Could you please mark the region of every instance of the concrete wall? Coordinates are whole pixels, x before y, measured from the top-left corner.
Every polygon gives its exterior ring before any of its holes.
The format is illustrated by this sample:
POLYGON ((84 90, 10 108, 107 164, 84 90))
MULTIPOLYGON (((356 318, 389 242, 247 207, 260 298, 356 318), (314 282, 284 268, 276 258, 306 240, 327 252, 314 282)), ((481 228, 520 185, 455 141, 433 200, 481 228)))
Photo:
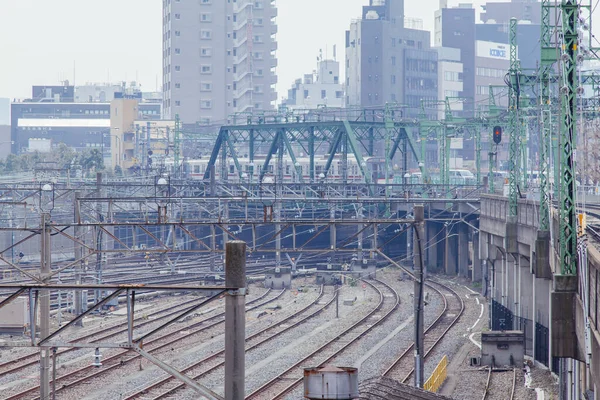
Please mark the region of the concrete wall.
MULTIPOLYGON (((516 245, 516 253, 506 253, 506 214, 508 207, 508 198, 484 194, 481 199, 480 232, 480 251, 488 266, 487 271, 490 276, 490 300, 505 307, 512 313, 514 327, 528 320, 531 332, 526 333, 527 354, 548 367, 552 367, 552 357, 568 357, 568 368, 582 370, 580 382, 574 384, 578 391, 600 387, 600 332, 598 328, 598 295, 600 291, 600 253, 596 248, 597 243, 591 240, 588 249, 588 264, 579 267, 579 277, 565 284, 565 277, 545 273, 535 265, 541 261, 535 244, 538 239, 539 207, 537 202, 520 200, 518 206, 516 245), (589 302, 589 311, 591 346, 591 364, 586 368, 585 323, 585 313, 584 301, 589 302), (588 281, 589 293, 581 293, 581 286, 576 283, 588 281)), ((553 249, 550 253, 552 267, 558 265, 553 249)))

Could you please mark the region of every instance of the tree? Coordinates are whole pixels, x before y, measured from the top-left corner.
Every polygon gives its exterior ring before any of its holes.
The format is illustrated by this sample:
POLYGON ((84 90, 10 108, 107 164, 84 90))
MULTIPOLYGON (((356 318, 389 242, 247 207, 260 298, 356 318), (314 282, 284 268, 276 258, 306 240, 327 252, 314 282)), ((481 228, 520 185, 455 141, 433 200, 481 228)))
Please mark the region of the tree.
POLYGON ((100 170, 104 169, 104 165, 103 158, 101 151, 97 149, 93 149, 89 150, 85 150, 80 156, 79 159, 79 163, 85 171, 90 171, 93 169, 100 170))

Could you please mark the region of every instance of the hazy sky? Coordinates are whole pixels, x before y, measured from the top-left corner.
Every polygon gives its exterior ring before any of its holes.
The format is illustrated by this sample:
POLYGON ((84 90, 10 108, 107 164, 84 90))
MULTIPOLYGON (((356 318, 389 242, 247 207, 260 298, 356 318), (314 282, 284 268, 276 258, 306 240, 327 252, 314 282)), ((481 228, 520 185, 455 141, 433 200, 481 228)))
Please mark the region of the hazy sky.
MULTIPOLYGON (((0 52, 2 59, 0 66, 0 97, 20 98, 29 97, 32 84, 58 84, 62 79, 72 81, 75 73, 75 83, 137 80, 146 91, 160 88, 161 76, 161 14, 162 0, 0 0, 1 9, 0 18, 0 52)), ((352 19, 360 17, 362 5, 368 4, 368 0, 277 0, 278 12, 278 89, 280 98, 296 78, 313 70, 319 50, 328 48, 328 55, 332 54, 333 44, 337 45, 338 60, 344 58, 344 34, 352 19)), ((438 7, 438 0, 405 0, 406 16, 423 19, 425 29, 433 30, 433 13, 438 7)), ((456 5, 460 0, 450 0, 450 5, 456 5)))

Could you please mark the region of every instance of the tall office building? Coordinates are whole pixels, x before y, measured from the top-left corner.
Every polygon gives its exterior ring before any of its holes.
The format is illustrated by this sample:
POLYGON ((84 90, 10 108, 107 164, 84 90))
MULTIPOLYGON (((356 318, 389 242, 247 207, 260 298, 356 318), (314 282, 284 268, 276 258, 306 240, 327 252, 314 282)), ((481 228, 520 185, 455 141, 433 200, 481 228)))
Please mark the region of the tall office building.
POLYGON ((276 98, 275 85, 277 81, 275 73, 276 62, 275 53, 277 46, 274 36, 278 30, 275 21, 277 14, 275 0, 196 0, 163 0, 163 97, 165 118, 174 118, 177 113, 184 124, 216 125, 227 124, 229 116, 235 113, 273 109, 276 98))
MULTIPOLYGON (((406 105, 405 114, 409 116, 418 116, 421 110, 422 101, 430 104, 436 101, 438 95, 437 78, 437 50, 430 48, 430 32, 422 30, 422 23, 416 20, 406 19, 404 15, 404 0, 370 0, 370 4, 363 7, 362 18, 353 22, 346 34, 346 106, 375 107, 390 103, 406 105)), ((426 109, 426 113, 433 118, 437 113, 435 109, 426 109)))

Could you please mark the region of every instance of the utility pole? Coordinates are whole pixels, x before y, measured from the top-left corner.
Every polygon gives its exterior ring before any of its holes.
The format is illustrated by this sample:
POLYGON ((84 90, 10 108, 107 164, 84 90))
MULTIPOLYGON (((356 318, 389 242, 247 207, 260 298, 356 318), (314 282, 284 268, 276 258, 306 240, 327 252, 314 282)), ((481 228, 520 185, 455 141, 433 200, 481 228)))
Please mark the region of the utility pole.
MULTIPOLYGON (((80 206, 79 199, 82 194, 78 191, 74 193, 74 235, 77 241, 74 241, 74 254, 75 260, 80 260, 83 258, 83 250, 80 241, 82 240, 80 222, 80 206)), ((74 303, 75 315, 80 315, 83 311, 82 290, 75 290, 74 303)), ((82 284, 82 274, 83 262, 81 261, 75 267, 75 280, 77 285, 82 284)), ((76 326, 83 326, 83 319, 76 322, 76 326)))
MULTIPOLYGON (((41 247, 40 245, 41 266, 40 277, 42 281, 46 280, 50 273, 51 267, 51 243, 50 228, 48 224, 50 221, 50 214, 44 212, 41 217, 41 247)), ((48 289, 40 290, 40 341, 49 336, 50 332, 50 294, 48 289)), ((40 399, 48 399, 50 395, 49 376, 49 362, 50 352, 47 347, 40 347, 40 399)), ((35 330, 35 325, 30 328, 35 330)))
MULTIPOLYGON (((95 247, 97 252, 96 259, 96 284, 102 284, 103 252, 103 232, 99 227, 95 227, 95 247)), ((98 199, 102 197, 102 179, 103 181, 102 173, 98 172, 96 180, 96 191, 98 199)), ((103 207, 101 201, 96 201, 96 214, 98 223, 102 223, 104 221, 103 214, 103 207)), ((100 301, 102 296, 102 291, 99 289, 95 291, 95 301, 96 303, 100 301)))
POLYGON ((415 379, 414 383, 415 387, 423 388, 424 382, 424 301, 423 297, 424 281, 424 270, 423 266, 424 262, 423 248, 424 226, 424 206, 422 205, 415 205, 413 209, 414 217, 414 229, 415 233, 414 238, 414 271, 416 279, 414 283, 414 293, 413 297, 415 318, 415 375, 415 379))
POLYGON ((246 280, 246 243, 242 241, 231 241, 226 244, 226 254, 225 283, 226 287, 240 289, 228 293, 226 297, 225 323, 225 400, 243 400, 245 396, 245 312, 246 280))

